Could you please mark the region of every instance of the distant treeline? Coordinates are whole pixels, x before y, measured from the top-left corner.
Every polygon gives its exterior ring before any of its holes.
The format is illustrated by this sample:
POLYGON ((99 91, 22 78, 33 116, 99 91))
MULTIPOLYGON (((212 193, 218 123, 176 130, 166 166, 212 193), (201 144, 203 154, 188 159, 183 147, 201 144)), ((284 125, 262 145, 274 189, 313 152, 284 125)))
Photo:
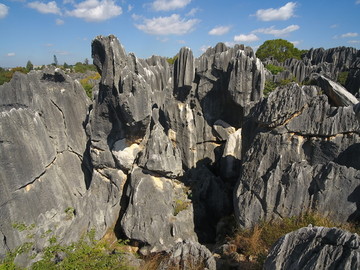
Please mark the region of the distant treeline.
MULTIPOLYGON (((17 67, 9 69, 7 69, 0 67, 0 85, 4 84, 5 82, 9 82, 13 76, 14 72, 20 72, 25 74, 31 71, 32 70, 41 70, 45 68, 47 66, 43 65, 44 66, 34 68, 34 67, 30 61, 29 60, 26 66, 27 67, 17 67)), ((63 64, 65 65, 54 65, 57 67, 62 69, 66 72, 86 73, 88 71, 97 71, 96 66, 92 64, 78 62, 74 65, 69 65, 65 63, 63 64)))

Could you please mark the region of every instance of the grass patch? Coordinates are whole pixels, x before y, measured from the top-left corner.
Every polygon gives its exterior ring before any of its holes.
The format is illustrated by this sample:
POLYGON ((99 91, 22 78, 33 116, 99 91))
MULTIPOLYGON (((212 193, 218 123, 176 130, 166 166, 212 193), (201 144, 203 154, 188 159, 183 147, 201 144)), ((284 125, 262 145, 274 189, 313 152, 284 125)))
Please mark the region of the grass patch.
MULTIPOLYGON (((82 237, 79 241, 68 246, 63 246, 59 244, 55 236, 51 237, 49 240, 49 246, 44 249, 42 259, 33 264, 30 269, 37 270, 42 270, 63 269, 70 270, 75 269, 79 270, 112 269, 116 270, 135 269, 128 265, 127 266, 127 261, 123 259, 122 253, 118 251, 125 243, 121 241, 118 241, 110 247, 106 241, 96 241, 94 238, 95 231, 90 231, 86 236, 82 237)), ((0 270, 16 270, 21 269, 14 264, 15 257, 20 254, 25 253, 29 253, 34 247, 34 243, 29 242, 23 244, 14 251, 7 254, 6 258, 0 264, 0 270)), ((33 259, 35 257, 28 257, 33 259)))
POLYGON ((186 200, 178 199, 176 201, 175 199, 174 205, 175 203, 174 208, 174 216, 178 215, 181 211, 185 210, 190 206, 191 202, 186 200))

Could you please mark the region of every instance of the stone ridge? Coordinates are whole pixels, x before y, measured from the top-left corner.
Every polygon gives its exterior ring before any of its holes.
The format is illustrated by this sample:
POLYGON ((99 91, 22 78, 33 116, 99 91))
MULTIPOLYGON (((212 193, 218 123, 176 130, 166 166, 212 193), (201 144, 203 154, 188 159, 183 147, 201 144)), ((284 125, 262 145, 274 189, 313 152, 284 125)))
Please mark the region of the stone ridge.
MULTIPOLYGON (((56 236, 65 244, 78 239, 82 233, 94 227, 97 239, 116 224, 116 234, 129 239, 139 247, 142 254, 161 251, 169 252, 170 261, 162 263, 164 268, 169 263, 179 262, 179 256, 200 256, 209 269, 214 269, 214 261, 208 250, 198 243, 214 243, 222 234, 221 219, 233 214, 238 225, 247 229, 260 221, 299 215, 305 211, 316 211, 339 221, 360 221, 359 203, 360 163, 359 104, 353 89, 358 84, 359 58, 358 51, 346 48, 308 51, 306 60, 287 60, 284 64, 288 70, 272 79, 276 80, 295 74, 304 81, 309 77, 318 81, 316 86, 293 83, 277 88, 267 98, 263 96, 264 85, 269 73, 250 47, 239 45, 230 48, 221 42, 196 59, 189 48, 182 48, 173 66, 164 57, 154 56, 148 59, 139 59, 133 53, 128 54, 115 36, 97 36, 92 43, 92 56, 102 79, 94 90, 94 100, 90 102, 80 84, 59 70, 16 74, 11 82, 0 86, 0 245, 0 256, 27 241, 28 232, 14 229, 19 224, 25 225, 34 235, 34 253, 46 247, 49 237, 56 236), (334 81, 338 73, 348 69, 352 88, 343 87, 334 81)), ((18 264, 25 266, 31 264, 31 255, 19 257, 18 264)))

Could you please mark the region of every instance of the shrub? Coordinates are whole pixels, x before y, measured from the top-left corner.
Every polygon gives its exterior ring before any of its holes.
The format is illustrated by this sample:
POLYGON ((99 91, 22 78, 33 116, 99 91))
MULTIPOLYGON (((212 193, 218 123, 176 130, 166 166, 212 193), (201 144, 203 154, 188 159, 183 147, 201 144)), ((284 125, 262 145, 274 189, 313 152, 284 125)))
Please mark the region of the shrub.
POLYGON ((269 70, 271 73, 275 75, 285 70, 283 67, 274 65, 273 64, 269 64, 264 67, 269 70))
POLYGON ((94 85, 93 81, 96 80, 100 79, 100 74, 96 72, 96 73, 93 74, 85 78, 80 80, 80 82, 84 89, 87 95, 91 100, 92 98, 92 90, 94 86, 94 85))
POLYGON ((348 78, 349 72, 347 71, 343 71, 345 72, 341 72, 338 74, 337 81, 339 83, 343 86, 347 85, 346 84, 346 82, 348 78))
POLYGON ((88 71, 97 71, 96 66, 94 65, 87 65, 79 62, 77 63, 76 63, 74 67, 74 71, 78 73, 86 73, 88 71))
POLYGON ((175 56, 171 58, 168 58, 166 59, 169 64, 172 65, 173 65, 178 57, 178 55, 175 56))

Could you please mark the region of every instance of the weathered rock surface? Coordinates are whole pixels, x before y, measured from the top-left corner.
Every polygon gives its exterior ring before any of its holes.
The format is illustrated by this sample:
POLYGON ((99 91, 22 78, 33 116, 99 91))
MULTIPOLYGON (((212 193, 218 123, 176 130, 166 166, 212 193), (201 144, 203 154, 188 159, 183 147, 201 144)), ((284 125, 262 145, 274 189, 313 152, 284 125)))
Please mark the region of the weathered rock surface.
POLYGON ((301 60, 293 59, 288 59, 283 62, 285 63, 280 63, 275 60, 270 58, 265 61, 266 64, 272 64, 284 67, 286 70, 276 75, 273 75, 269 72, 266 79, 276 82, 283 80, 296 78, 295 79, 298 83, 311 82, 311 74, 318 73, 334 81, 338 80, 340 73, 345 73, 347 77, 345 84, 345 88, 351 93, 355 95, 359 95, 360 77, 359 65, 360 61, 360 51, 354 48, 344 47, 338 47, 326 50, 322 48, 311 49, 304 55, 303 55, 301 60))
POLYGON ((32 73, 28 75, 17 74, 11 82, 0 87, 0 213, 4 222, 0 222, 0 255, 27 240, 26 234, 35 233, 35 248, 41 250, 47 240, 42 234, 50 231, 65 243, 75 240, 88 229, 95 228, 99 238, 108 228, 118 224, 119 233, 140 244, 143 253, 173 249, 172 262, 178 262, 179 256, 197 254, 209 269, 213 269, 211 256, 196 244, 190 242, 215 242, 218 221, 234 212, 239 225, 249 227, 261 220, 297 215, 307 210, 315 210, 340 221, 359 221, 360 150, 359 107, 356 97, 334 82, 340 72, 350 69, 347 85, 351 85, 352 93, 357 94, 358 51, 344 48, 327 51, 310 51, 303 60, 288 59, 285 63, 286 71, 277 76, 270 75, 251 48, 240 45, 230 48, 221 42, 196 59, 189 48, 181 48, 174 66, 170 66, 166 58, 155 56, 145 60, 126 53, 117 38, 111 35, 107 37, 99 36, 92 42, 92 55, 101 77, 92 105, 78 82, 59 71, 32 73), (300 86, 295 83, 280 87, 264 99, 263 92, 266 77, 277 80, 295 75, 301 81, 309 79, 314 72, 320 73, 318 86, 300 86), (28 229, 22 232, 13 229, 16 223, 26 224, 28 229))
POLYGON ((162 261, 157 269, 160 270, 165 270, 174 267, 178 267, 177 269, 187 270, 193 269, 216 270, 216 262, 211 252, 204 246, 196 242, 189 241, 185 241, 176 244, 169 252, 169 257, 162 261))
POLYGON ((79 82, 74 81, 60 70, 55 69, 42 72, 32 72, 27 75, 16 73, 11 82, 0 86, 0 212, 1 220, 0 224, 1 238, 0 253, 2 257, 6 252, 29 240, 26 235, 32 234, 40 249, 46 244, 48 237, 56 234, 65 243, 79 238, 82 232, 86 231, 90 226, 98 227, 98 223, 93 220, 93 215, 86 213, 86 203, 89 183, 87 177, 91 169, 84 154, 86 150, 87 138, 84 127, 90 102, 79 82), (20 224, 26 230, 17 229, 20 224), (47 231, 52 231, 49 235, 42 235, 47 231), (70 214, 66 213, 66 209, 71 209, 70 214))
POLYGON ((253 141, 247 141, 246 151, 243 158, 242 170, 235 193, 235 213, 241 226, 248 227, 264 219, 279 218, 298 215, 303 211, 315 210, 336 220, 343 221, 357 220, 359 217, 358 200, 348 198, 355 198, 360 182, 359 164, 355 159, 358 154, 359 132, 359 125, 352 107, 331 107, 328 102, 328 98, 317 93, 317 88, 313 86, 300 86, 293 84, 276 90, 256 106, 252 112, 252 119, 259 125, 249 136, 253 136, 253 141))
POLYGON ((335 228, 315 227, 309 226, 287 234, 278 240, 272 248, 265 262, 264 269, 268 270, 273 269, 355 269, 359 269, 360 255, 360 250, 359 246, 360 242, 359 236, 340 229, 335 228))
POLYGON ((330 80, 323 76, 317 76, 316 80, 317 80, 318 85, 323 89, 331 101, 331 102, 335 104, 335 106, 347 106, 354 105, 358 103, 358 100, 349 92, 343 87, 340 85, 330 80))
POLYGON ((188 239, 198 241, 194 229, 194 217, 192 205, 185 192, 185 186, 166 178, 153 175, 139 168, 135 168, 131 173, 131 178, 126 193, 129 201, 124 216, 122 217, 121 224, 125 234, 128 238, 136 240, 151 247, 150 251, 153 252, 165 250, 172 247, 177 242, 188 239))

